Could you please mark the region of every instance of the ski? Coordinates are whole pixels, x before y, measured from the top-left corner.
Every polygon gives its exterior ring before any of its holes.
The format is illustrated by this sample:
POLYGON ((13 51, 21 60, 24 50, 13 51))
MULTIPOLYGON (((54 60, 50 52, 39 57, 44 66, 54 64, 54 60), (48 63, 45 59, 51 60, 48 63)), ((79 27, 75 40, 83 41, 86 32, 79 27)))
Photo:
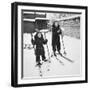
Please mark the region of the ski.
POLYGON ((60 64, 64 65, 64 63, 56 56, 58 55, 55 56, 56 55, 51 55, 52 58, 53 56, 55 57, 57 61, 59 61, 60 64))
POLYGON ((59 55, 66 60, 72 63, 74 62, 74 61, 70 59, 63 55, 61 55, 58 53, 55 54, 59 55))
POLYGON ((64 41, 63 40, 63 36, 61 36, 62 43, 64 52, 65 55, 67 55, 65 48, 64 41))
MULTIPOLYGON (((48 44, 46 44, 48 55, 48 59, 47 60, 48 64, 48 68, 47 71, 50 71, 50 65, 51 61, 50 58, 50 54, 48 44)), ((44 32, 44 37, 46 40, 46 32, 44 32)))
POLYGON ((41 68, 41 65, 39 65, 39 71, 41 78, 43 76, 41 68))
POLYGON ((42 77, 43 76, 41 67, 42 65, 42 63, 39 64, 35 66, 37 67, 38 65, 39 71, 39 75, 42 77))
POLYGON ((49 64, 51 63, 49 59, 46 59, 48 60, 43 62, 43 63, 47 63, 48 64, 47 67, 47 71, 50 71, 50 65, 49 64))
POLYGON ((63 41, 63 36, 61 36, 62 44, 63 45, 64 55, 61 55, 58 52, 57 55, 60 55, 62 58, 64 58, 65 60, 68 60, 70 62, 73 63, 74 61, 66 57, 67 54, 65 49, 64 41, 63 41), (65 56, 64 56, 65 55, 65 56))
POLYGON ((57 56, 54 57, 57 59, 58 62, 59 60, 59 64, 60 62, 63 66, 65 64, 58 58, 57 57, 57 56))

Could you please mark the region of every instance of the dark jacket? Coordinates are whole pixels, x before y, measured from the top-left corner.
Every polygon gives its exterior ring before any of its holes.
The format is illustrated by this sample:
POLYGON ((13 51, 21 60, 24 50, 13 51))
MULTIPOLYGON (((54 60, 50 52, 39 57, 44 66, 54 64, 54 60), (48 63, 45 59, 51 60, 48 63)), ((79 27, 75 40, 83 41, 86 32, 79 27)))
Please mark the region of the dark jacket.
POLYGON ((60 36, 58 35, 62 34, 62 32, 59 25, 56 27, 53 25, 52 28, 52 45, 56 44, 60 42, 60 36))
POLYGON ((41 33, 41 37, 40 39, 37 35, 39 34, 37 33, 34 38, 34 41, 32 38, 32 44, 35 45, 36 45, 35 54, 38 55, 42 55, 44 53, 44 49, 43 44, 46 44, 47 42, 47 38, 45 41, 44 39, 42 34, 41 33))

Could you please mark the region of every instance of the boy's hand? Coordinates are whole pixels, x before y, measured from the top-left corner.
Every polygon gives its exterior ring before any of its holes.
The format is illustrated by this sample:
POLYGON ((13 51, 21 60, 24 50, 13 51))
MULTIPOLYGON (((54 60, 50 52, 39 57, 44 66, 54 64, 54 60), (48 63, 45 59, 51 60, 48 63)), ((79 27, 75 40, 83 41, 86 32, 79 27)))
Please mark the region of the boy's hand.
POLYGON ((49 41, 46 39, 42 42, 45 44, 49 41))
POLYGON ((59 33, 61 31, 59 30, 56 32, 59 33))

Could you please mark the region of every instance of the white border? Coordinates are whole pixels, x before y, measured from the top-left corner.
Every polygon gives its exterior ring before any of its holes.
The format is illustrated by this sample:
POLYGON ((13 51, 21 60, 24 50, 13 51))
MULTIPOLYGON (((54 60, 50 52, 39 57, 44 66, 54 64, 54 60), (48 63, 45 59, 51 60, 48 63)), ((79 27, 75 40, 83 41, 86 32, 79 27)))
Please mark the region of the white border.
POLYGON ((22 5, 18 6, 18 84, 25 84, 40 83, 51 82, 55 82, 70 81, 85 80, 85 10, 79 9, 75 9, 63 8, 59 8, 45 7, 38 7, 38 8, 35 6, 20 6, 22 5), (80 66, 82 66, 81 70, 82 68, 81 77, 80 76, 78 77, 71 77, 59 78, 55 78, 41 79, 27 79, 29 80, 25 79, 21 79, 21 11, 22 9, 33 10, 42 10, 49 11, 47 10, 52 11, 59 11, 74 12, 81 12, 82 13, 81 18, 82 22, 81 20, 81 44, 82 42, 81 46, 82 44, 81 49, 82 49, 81 51, 82 57, 81 55, 82 59, 81 57, 82 61, 82 65, 80 66))

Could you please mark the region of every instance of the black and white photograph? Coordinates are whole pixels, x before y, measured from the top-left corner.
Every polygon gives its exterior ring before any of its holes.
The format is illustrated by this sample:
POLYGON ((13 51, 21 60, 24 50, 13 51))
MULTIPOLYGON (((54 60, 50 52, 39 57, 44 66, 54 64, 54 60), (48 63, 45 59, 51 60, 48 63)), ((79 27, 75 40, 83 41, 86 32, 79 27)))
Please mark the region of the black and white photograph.
POLYGON ((74 13, 70 12, 70 13, 65 12, 55 13, 44 12, 32 11, 24 11, 26 10, 22 11, 22 22, 23 40, 23 78, 44 78, 51 77, 70 76, 79 76, 80 74, 80 46, 81 42, 80 37, 80 17, 81 13, 74 13))
POLYGON ((12 12, 14 16, 11 17, 15 18, 13 20, 13 24, 17 24, 12 27, 17 31, 12 31, 17 33, 15 39, 17 38, 15 49, 17 49, 15 54, 17 55, 17 60, 12 62, 15 62, 14 69, 15 70, 13 76, 11 77, 15 79, 15 80, 11 82, 17 81, 14 83, 18 83, 15 85, 28 85, 43 84, 55 83, 56 82, 57 84, 67 82, 65 83, 72 82, 87 82, 86 78, 87 72, 86 66, 87 62, 86 53, 86 42, 87 44, 86 36, 87 32, 86 23, 86 7, 80 7, 78 6, 74 7, 59 5, 51 5, 51 7, 47 4, 41 4, 43 5, 35 4, 30 4, 18 3, 14 3, 12 6, 13 10, 12 12))

